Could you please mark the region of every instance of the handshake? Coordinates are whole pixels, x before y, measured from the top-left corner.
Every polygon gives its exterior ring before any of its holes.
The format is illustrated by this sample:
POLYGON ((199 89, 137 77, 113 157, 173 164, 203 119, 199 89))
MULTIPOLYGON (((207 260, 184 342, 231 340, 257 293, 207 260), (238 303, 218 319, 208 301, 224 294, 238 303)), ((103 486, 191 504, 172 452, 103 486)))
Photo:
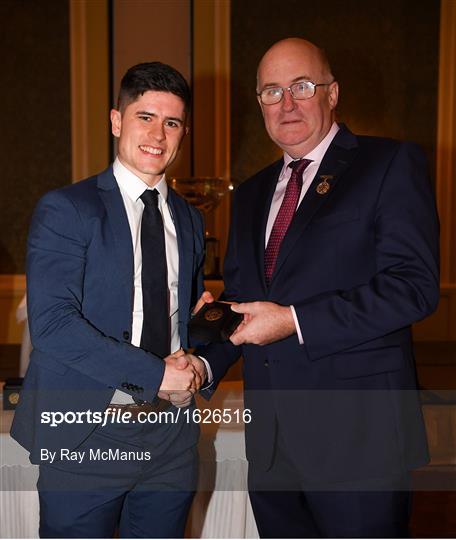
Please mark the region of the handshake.
MULTIPOLYGON (((180 350, 164 358, 165 366, 165 370, 161 385, 158 393, 158 397, 169 401, 176 407, 186 407, 191 403, 193 395, 199 390, 202 384, 206 381, 207 373, 205 363, 199 358, 180 349, 180 350)), ((206 303, 214 302, 214 298, 210 292, 204 291, 193 310, 194 315, 206 303)))
POLYGON ((161 385, 158 393, 158 397, 169 401, 177 407, 186 407, 191 403, 193 395, 198 391, 207 378, 206 366, 200 358, 185 352, 182 349, 164 358, 165 366, 165 370, 161 385))

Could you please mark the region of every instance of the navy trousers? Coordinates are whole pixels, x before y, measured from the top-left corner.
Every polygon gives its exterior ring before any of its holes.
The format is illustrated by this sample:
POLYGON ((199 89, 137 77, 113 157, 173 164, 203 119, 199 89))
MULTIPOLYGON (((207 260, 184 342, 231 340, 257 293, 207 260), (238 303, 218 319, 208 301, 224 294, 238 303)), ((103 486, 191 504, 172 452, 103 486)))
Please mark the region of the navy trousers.
POLYGON ((166 422, 159 424, 110 424, 98 428, 72 453, 63 453, 58 461, 41 464, 38 485, 40 504, 40 537, 55 538, 111 538, 117 532, 119 537, 134 538, 183 538, 188 514, 196 487, 197 473, 197 451, 198 425, 181 422, 177 424, 166 422))
POLYGON ((355 487, 345 488, 341 484, 334 490, 309 488, 300 476, 296 467, 288 457, 285 443, 279 436, 273 466, 267 471, 256 469, 254 463, 249 463, 249 494, 260 538, 407 538, 411 504, 410 482, 408 474, 372 482, 373 487, 361 490, 355 487), (374 487, 379 483, 379 488, 374 487))

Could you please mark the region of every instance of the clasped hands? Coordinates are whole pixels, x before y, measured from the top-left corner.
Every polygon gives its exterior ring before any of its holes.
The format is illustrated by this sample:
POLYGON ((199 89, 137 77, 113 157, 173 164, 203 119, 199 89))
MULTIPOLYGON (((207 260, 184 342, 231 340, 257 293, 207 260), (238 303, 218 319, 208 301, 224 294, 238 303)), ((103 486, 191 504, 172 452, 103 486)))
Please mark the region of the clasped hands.
MULTIPOLYGON (((158 397, 168 400, 177 407, 186 407, 191 403, 193 395, 198 391, 207 378, 206 367, 204 363, 200 358, 181 349, 164 358, 165 366, 165 370, 161 385, 158 393, 158 397)), ((214 302, 214 298, 210 292, 205 291, 198 301, 193 311, 194 314, 206 303, 214 302)))
POLYGON ((199 358, 180 349, 180 350, 164 358, 165 366, 165 370, 161 385, 157 396, 167 400, 177 407, 186 407, 191 403, 193 395, 198 391, 206 379, 206 368, 204 362, 199 358))

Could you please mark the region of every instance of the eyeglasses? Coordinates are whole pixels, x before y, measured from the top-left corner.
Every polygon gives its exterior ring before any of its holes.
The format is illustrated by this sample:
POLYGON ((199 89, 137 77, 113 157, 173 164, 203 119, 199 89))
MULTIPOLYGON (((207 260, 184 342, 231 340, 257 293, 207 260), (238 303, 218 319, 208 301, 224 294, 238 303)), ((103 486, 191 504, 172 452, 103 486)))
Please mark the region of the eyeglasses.
POLYGON ((305 80, 293 84, 288 87, 267 87, 257 94, 264 105, 270 105, 278 103, 282 100, 285 90, 289 91, 294 100, 304 100, 312 98, 315 94, 317 86, 327 86, 333 83, 334 81, 330 83, 320 83, 316 84, 310 81, 305 80))

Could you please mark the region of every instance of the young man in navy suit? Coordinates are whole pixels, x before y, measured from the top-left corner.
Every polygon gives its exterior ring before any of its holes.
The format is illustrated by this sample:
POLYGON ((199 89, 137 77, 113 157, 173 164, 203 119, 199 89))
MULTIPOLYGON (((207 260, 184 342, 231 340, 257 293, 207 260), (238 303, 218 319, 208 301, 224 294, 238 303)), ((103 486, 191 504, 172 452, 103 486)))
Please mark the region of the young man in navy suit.
MULTIPOLYGON (((410 504, 409 471, 428 462, 425 434, 416 386, 411 324, 431 314, 439 300, 438 221, 424 155, 416 145, 382 138, 357 136, 333 120, 339 89, 326 57, 318 47, 302 39, 292 38, 275 43, 263 56, 257 72, 257 97, 269 136, 284 152, 283 158, 248 179, 236 189, 224 275, 226 300, 240 303, 231 309, 244 315, 244 321, 226 344, 210 345, 197 351, 210 362, 215 383, 242 353, 244 360, 245 407, 251 409, 252 422, 246 425, 246 449, 249 462, 249 492, 261 537, 406 537, 410 504)), ((215 385, 204 392, 208 398, 215 389, 215 385)))
POLYGON ((131 67, 122 80, 117 109, 111 111, 112 134, 118 139, 118 155, 112 166, 94 177, 49 193, 39 201, 32 220, 28 244, 27 267, 28 312, 33 349, 11 435, 29 451, 32 463, 39 463, 40 529, 41 537, 112 537, 117 529, 119 537, 182 537, 193 494, 196 470, 198 426, 185 421, 180 408, 191 406, 192 398, 207 376, 203 361, 195 357, 185 357, 182 348, 188 346, 187 325, 192 308, 203 291, 203 266, 204 234, 201 214, 166 185, 165 171, 175 159, 188 128, 187 121, 190 105, 190 89, 181 74, 171 67, 155 61, 131 67))

